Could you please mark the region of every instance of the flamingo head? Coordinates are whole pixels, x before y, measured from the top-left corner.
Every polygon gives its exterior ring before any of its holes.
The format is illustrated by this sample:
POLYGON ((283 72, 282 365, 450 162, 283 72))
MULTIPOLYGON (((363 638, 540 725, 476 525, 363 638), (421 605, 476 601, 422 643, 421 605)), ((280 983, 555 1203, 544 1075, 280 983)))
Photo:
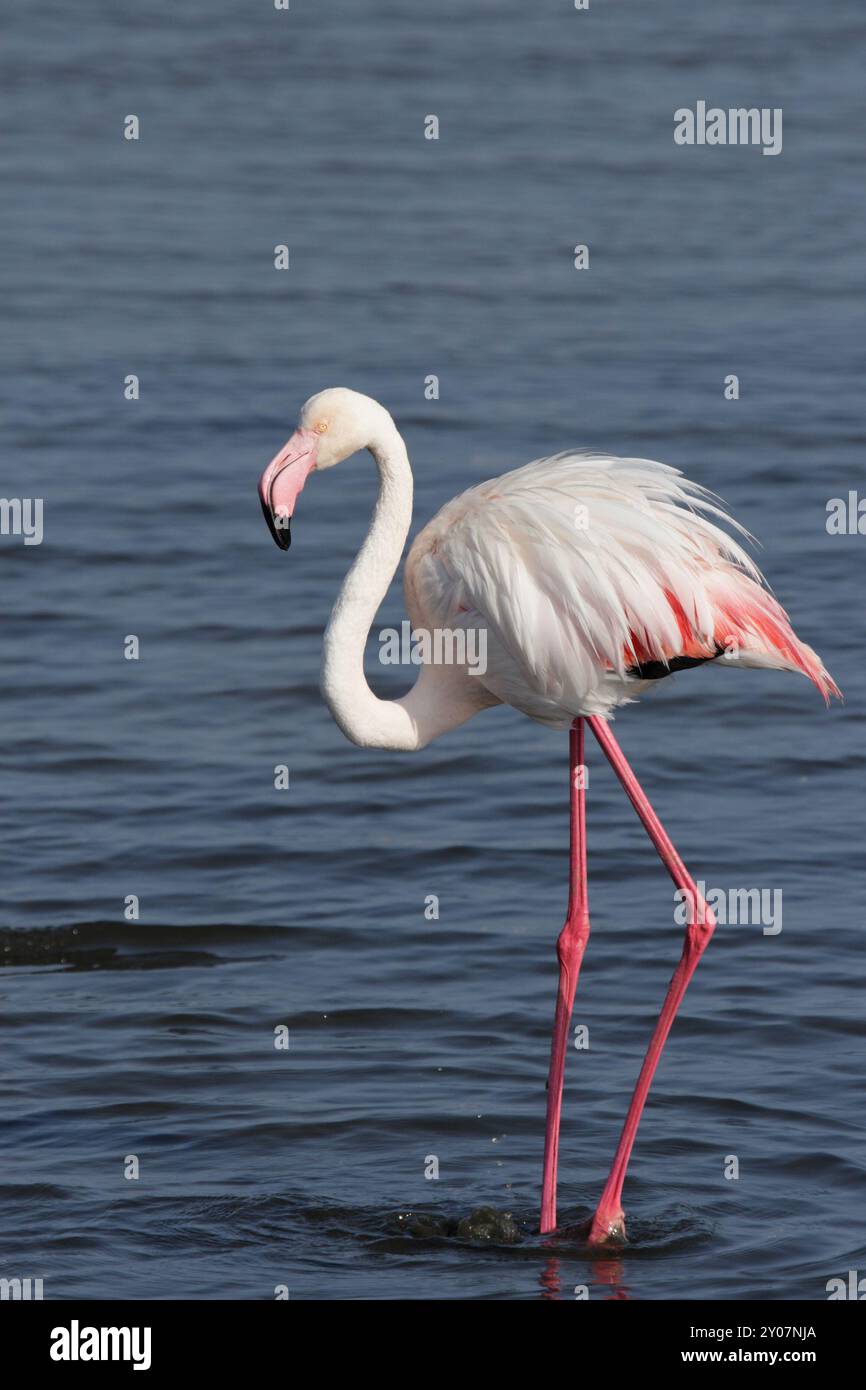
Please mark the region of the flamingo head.
POLYGON ((390 415, 380 404, 371 398, 347 388, 329 388, 311 397, 302 408, 295 431, 265 469, 259 483, 259 495, 264 515, 274 540, 283 551, 291 545, 290 525, 297 498, 312 470, 322 471, 334 466, 372 443, 381 436, 384 424, 394 428, 390 415))

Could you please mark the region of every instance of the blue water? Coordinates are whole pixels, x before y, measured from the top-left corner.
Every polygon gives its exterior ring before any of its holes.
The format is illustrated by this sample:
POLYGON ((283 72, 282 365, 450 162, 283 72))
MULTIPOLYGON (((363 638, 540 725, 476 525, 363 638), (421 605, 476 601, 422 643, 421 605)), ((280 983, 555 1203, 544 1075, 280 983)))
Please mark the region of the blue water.
MULTIPOLYGON (((866 1267, 864 1232, 863 538, 827 535, 826 502, 863 484, 862 7, 856 3, 608 4, 577 13, 561 0, 292 5, 86 0, 14 9, 2 52, 2 494, 46 499, 43 545, 0 537, 2 593, 0 1276, 43 1278, 46 1298, 273 1298, 473 1298, 591 1297, 824 1299, 827 1280, 866 1267), (618 716, 616 732, 691 870, 711 887, 781 891, 783 928, 722 924, 690 988, 651 1094, 625 1190, 630 1242, 617 1256, 591 1258, 578 1232, 597 1198, 680 940, 669 882, 596 749, 590 753, 589 854, 593 930, 575 1006, 591 1045, 568 1056, 561 1151, 561 1238, 537 1237, 548 1041, 567 882, 567 739, 498 708, 415 756, 356 750, 342 739, 317 694, 320 637, 339 583, 364 533, 376 483, 364 457, 307 486, 286 557, 270 541, 254 485, 310 392, 338 383, 372 393, 395 413, 414 461, 418 523, 461 488, 544 453, 578 445, 665 459, 720 493, 763 544, 758 558, 803 638, 817 647, 847 698, 828 712, 800 677, 706 669, 682 674, 618 716), (697 102, 784 108, 784 152, 673 145, 673 110, 697 102), (484 1243, 454 1232, 481 1205, 514 1214, 520 1241, 484 1243), (574 244, 590 245, 590 271, 573 270, 574 244), (290 271, 272 268, 276 244, 291 246, 290 271), (423 139, 425 115, 440 116, 440 141, 423 139), (140 141, 122 139, 127 114, 140 116, 140 141), (290 791, 274 790, 274 765, 290 767, 290 791), (140 401, 123 400, 127 374, 140 376, 140 401), (740 376, 740 400, 723 399, 726 374, 740 376), (440 376, 440 400, 424 400, 427 375, 440 376), (123 659, 126 636, 140 638, 140 660, 123 659)), ((415 673, 380 667, 372 640, 368 675, 381 694, 399 694, 415 673)), ((380 612, 381 627, 403 618, 399 581, 380 612)))

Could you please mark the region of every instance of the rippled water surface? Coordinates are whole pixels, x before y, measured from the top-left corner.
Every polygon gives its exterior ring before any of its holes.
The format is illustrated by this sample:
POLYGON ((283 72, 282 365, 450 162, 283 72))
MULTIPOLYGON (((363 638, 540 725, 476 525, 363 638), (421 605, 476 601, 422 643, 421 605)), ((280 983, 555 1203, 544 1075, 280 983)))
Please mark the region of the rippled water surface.
MULTIPOLYGON (((828 1278, 864 1268, 863 538, 828 536, 824 508, 863 480, 862 6, 852 3, 593 5, 324 0, 283 14, 258 4, 85 3, 16 8, 0 60, 3 189, 2 494, 45 497, 43 545, 3 537, 0 1010, 0 1275, 44 1278, 46 1297, 270 1298, 281 1284, 296 1298, 569 1298, 583 1284, 593 1297, 823 1299, 828 1278), (592 934, 575 1007, 591 1045, 568 1056, 561 1154, 561 1235, 537 1237, 548 1040, 567 877, 567 740, 499 708, 416 756, 357 750, 341 739, 316 690, 321 630, 373 504, 374 471, 363 457, 306 488, 287 558, 263 527, 254 485, 310 392, 338 382, 371 392, 393 409, 413 456, 419 521, 462 487, 545 452, 580 445, 664 458, 722 494, 763 545, 760 560, 804 639, 819 647, 847 700, 827 713, 805 680, 756 672, 686 672, 617 718, 617 734, 688 864, 709 886, 782 892, 782 931, 722 924, 677 1019, 642 1126, 625 1193, 631 1241, 621 1252, 591 1259, 579 1233, 597 1198, 680 939, 667 878, 595 749, 588 802, 592 934), (784 108, 784 152, 675 147, 672 111, 698 101, 784 108), (514 1216, 492 1239, 463 1221, 482 1205, 514 1216), (591 246, 590 272, 572 269, 574 244, 591 246), (291 270, 273 270, 276 244, 291 246, 291 270), (141 118, 139 142, 121 138, 127 113, 141 118), (439 142, 421 138, 427 114, 440 116, 439 142), (290 767, 290 791, 274 790, 274 765, 290 767), (722 398, 729 372, 740 376, 740 401, 722 398), (126 635, 139 636, 140 661, 122 659, 126 635), (127 374, 140 376, 140 401, 122 397, 127 374), (440 400, 423 399, 427 375, 440 376, 440 400), (123 920, 129 894, 140 898, 140 922, 123 920)), ((414 673, 380 667, 371 641, 368 675, 380 693, 398 694, 414 673)), ((397 582, 379 614, 383 626, 404 615, 397 582)))

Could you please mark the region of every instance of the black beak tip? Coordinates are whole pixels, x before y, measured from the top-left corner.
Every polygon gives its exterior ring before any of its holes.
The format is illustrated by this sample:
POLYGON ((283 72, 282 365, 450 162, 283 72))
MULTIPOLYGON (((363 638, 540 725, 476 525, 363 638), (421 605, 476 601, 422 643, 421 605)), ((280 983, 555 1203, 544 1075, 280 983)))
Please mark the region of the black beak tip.
POLYGON ((279 524, 267 502, 261 497, 262 510, 270 532, 277 546, 283 551, 287 551, 291 545, 291 531, 290 526, 291 518, 283 516, 279 517, 279 524))

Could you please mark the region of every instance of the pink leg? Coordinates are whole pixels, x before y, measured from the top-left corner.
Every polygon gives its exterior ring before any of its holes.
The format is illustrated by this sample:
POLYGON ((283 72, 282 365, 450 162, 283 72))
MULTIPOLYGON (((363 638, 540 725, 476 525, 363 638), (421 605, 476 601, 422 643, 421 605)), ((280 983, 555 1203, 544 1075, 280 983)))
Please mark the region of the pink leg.
POLYGON ((674 972, 641 1069, 609 1175, 593 1220, 589 1238, 591 1244, 600 1244, 612 1236, 623 1236, 625 1231, 621 1197, 626 1171, 643 1109, 660 1056, 677 1011, 693 973, 715 927, 715 917, 698 890, 640 786, 606 721, 598 717, 589 717, 588 722, 675 884, 689 895, 684 899, 691 907, 681 958, 674 972))
POLYGON ((557 943, 560 974, 552 1041, 547 1093, 547 1109, 540 1233, 545 1234, 556 1228, 556 1184, 561 1105, 568 1032, 580 967, 589 933, 586 866, 584 764, 584 720, 578 717, 570 730, 570 886, 567 918, 557 943))

